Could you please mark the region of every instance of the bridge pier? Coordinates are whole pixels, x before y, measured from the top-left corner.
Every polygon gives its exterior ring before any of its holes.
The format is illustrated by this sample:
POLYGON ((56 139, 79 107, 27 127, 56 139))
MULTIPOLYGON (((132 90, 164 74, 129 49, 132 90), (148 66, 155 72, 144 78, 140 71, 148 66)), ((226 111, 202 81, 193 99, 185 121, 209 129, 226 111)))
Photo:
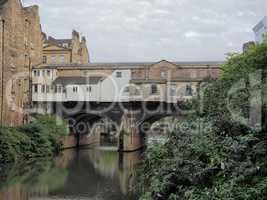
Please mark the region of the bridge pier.
POLYGON ((137 111, 133 111, 129 110, 131 111, 126 111, 122 117, 120 130, 119 143, 119 148, 118 146, 119 151, 124 152, 131 152, 139 150, 145 146, 144 136, 143 138, 142 136, 138 126, 138 121, 139 117, 138 113, 135 112, 137 111))

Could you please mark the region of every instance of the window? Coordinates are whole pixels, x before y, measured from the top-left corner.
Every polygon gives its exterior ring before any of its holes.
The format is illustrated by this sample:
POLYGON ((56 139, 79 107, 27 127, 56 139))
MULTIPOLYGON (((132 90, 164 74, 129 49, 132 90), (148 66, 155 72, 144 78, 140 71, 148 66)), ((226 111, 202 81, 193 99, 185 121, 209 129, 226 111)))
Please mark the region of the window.
POLYGON ((46 93, 49 93, 50 92, 50 88, 49 85, 46 85, 46 93))
POLYGON ((35 70, 34 69, 33 74, 35 77, 40 76, 40 70, 35 70))
POLYGON ((76 93, 78 92, 78 89, 75 85, 73 88, 73 92, 76 93))
POLYGON ((154 85, 151 85, 151 94, 156 94, 158 91, 157 85, 156 84, 152 84, 154 85))
POLYGON ((43 56, 43 64, 46 64, 47 62, 47 56, 43 56))
POLYGON ((186 85, 185 97, 186 96, 192 96, 193 94, 193 90, 191 85, 186 85))
POLYGON ((51 71, 49 70, 47 70, 47 76, 50 77, 51 73, 51 71))
POLYGON ((58 93, 62 93, 62 86, 58 86, 58 90, 57 88, 58 92, 58 93))
POLYGON ((55 88, 55 93, 62 93, 62 86, 60 85, 56 85, 55 88))
POLYGON ((167 75, 166 71, 161 71, 160 74, 160 78, 162 79, 166 79, 167 77, 167 75))
POLYGON ((42 70, 42 75, 44 78, 45 74, 45 70, 42 70))
POLYGON ((92 89, 91 86, 88 86, 86 89, 87 92, 91 92, 92 89))
POLYGON ((122 72, 116 72, 116 76, 117 78, 121 78, 122 76, 122 72))
POLYGON ((56 57, 57 56, 53 55, 51 57, 51 63, 56 63, 56 57))
POLYGON ((33 88, 34 93, 38 93, 38 86, 39 85, 35 84, 34 83, 33 88))
POLYGON ((44 93, 45 93, 45 85, 42 85, 41 88, 41 92, 44 93))
POLYGON ((170 96, 175 96, 176 94, 176 85, 171 85, 170 88, 170 96))
POLYGON ((60 62, 63 63, 65 62, 65 56, 64 55, 60 55, 60 62))
POLYGON ((130 88, 129 87, 125 87, 127 88, 124 88, 123 92, 125 93, 129 93, 130 92, 130 88))

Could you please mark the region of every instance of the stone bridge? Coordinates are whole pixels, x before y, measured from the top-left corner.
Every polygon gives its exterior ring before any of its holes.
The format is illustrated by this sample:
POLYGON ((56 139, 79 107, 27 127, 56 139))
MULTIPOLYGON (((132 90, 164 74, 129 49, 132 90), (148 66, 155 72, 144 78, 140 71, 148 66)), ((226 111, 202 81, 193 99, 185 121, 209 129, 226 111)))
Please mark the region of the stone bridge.
POLYGON ((54 106, 56 115, 69 121, 71 132, 74 133, 77 139, 77 145, 81 146, 99 143, 100 131, 93 132, 92 129, 94 129, 96 124, 101 120, 107 120, 111 122, 112 127, 115 132, 119 151, 128 152, 138 150, 145 146, 145 138, 153 123, 161 119, 169 116, 180 117, 186 114, 186 111, 181 110, 179 104, 170 104, 162 102, 147 102, 115 103, 104 103, 74 102, 69 102, 65 103, 56 103, 54 106), (78 107, 77 104, 81 104, 78 107))
POLYGON ((113 123, 118 140, 118 149, 122 151, 134 151, 144 146, 144 135, 145 129, 149 129, 152 123, 167 116, 182 116, 184 113, 179 109, 179 105, 197 96, 200 84, 209 78, 218 78, 220 71, 219 63, 211 62, 171 62, 164 60, 156 63, 99 63, 77 64, 54 64, 44 65, 34 68, 32 72, 32 108, 34 113, 49 114, 55 114, 69 120, 72 132, 76 134, 80 145, 90 142, 98 141, 100 135, 88 134, 98 121, 108 119, 113 123))

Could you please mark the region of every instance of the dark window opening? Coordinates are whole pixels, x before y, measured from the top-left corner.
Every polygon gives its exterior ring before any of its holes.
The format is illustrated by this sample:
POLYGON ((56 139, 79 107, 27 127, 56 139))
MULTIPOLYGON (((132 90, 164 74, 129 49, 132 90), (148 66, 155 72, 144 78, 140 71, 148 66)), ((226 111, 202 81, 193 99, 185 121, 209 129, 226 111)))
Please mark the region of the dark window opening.
POLYGON ((193 90, 191 85, 187 85, 186 88, 186 90, 185 95, 188 96, 192 96, 193 94, 193 90))
POLYGON ((158 90, 157 84, 156 86, 155 84, 151 86, 151 94, 155 94, 159 91, 158 90))
POLYGON ((37 93, 38 91, 38 85, 36 84, 32 87, 34 87, 34 92, 37 93))
POLYGON ((116 76, 117 78, 121 78, 122 76, 122 72, 116 72, 116 76))

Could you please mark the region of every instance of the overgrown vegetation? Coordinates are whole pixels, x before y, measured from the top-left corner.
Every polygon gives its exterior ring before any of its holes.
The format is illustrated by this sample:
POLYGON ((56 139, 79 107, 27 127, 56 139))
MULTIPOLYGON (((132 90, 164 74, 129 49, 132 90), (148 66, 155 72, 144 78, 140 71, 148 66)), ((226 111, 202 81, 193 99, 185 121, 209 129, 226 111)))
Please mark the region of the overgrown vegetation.
POLYGON ((4 165, 8 163, 14 162, 18 160, 23 160, 31 158, 42 157, 48 157, 53 155, 59 150, 60 146, 59 139, 63 136, 67 135, 68 131, 67 125, 63 122, 59 123, 55 117, 47 116, 38 116, 35 121, 26 125, 19 126, 14 128, 6 127, 0 127, 0 165, 4 165))
POLYGON ((232 54, 222 68, 224 72, 220 79, 216 80, 210 81, 204 92, 204 99, 202 110, 200 109, 183 124, 183 128, 175 130, 170 136, 168 140, 165 144, 158 144, 148 149, 143 166, 144 173, 141 177, 142 186, 144 195, 141 200, 174 200, 178 199, 199 200, 232 200, 236 199, 241 200, 262 200, 267 199, 267 148, 266 115, 267 83, 266 79, 267 55, 267 44, 263 44, 255 47, 248 52, 241 54, 232 54), (262 113, 262 121, 257 121, 257 117, 262 113))

